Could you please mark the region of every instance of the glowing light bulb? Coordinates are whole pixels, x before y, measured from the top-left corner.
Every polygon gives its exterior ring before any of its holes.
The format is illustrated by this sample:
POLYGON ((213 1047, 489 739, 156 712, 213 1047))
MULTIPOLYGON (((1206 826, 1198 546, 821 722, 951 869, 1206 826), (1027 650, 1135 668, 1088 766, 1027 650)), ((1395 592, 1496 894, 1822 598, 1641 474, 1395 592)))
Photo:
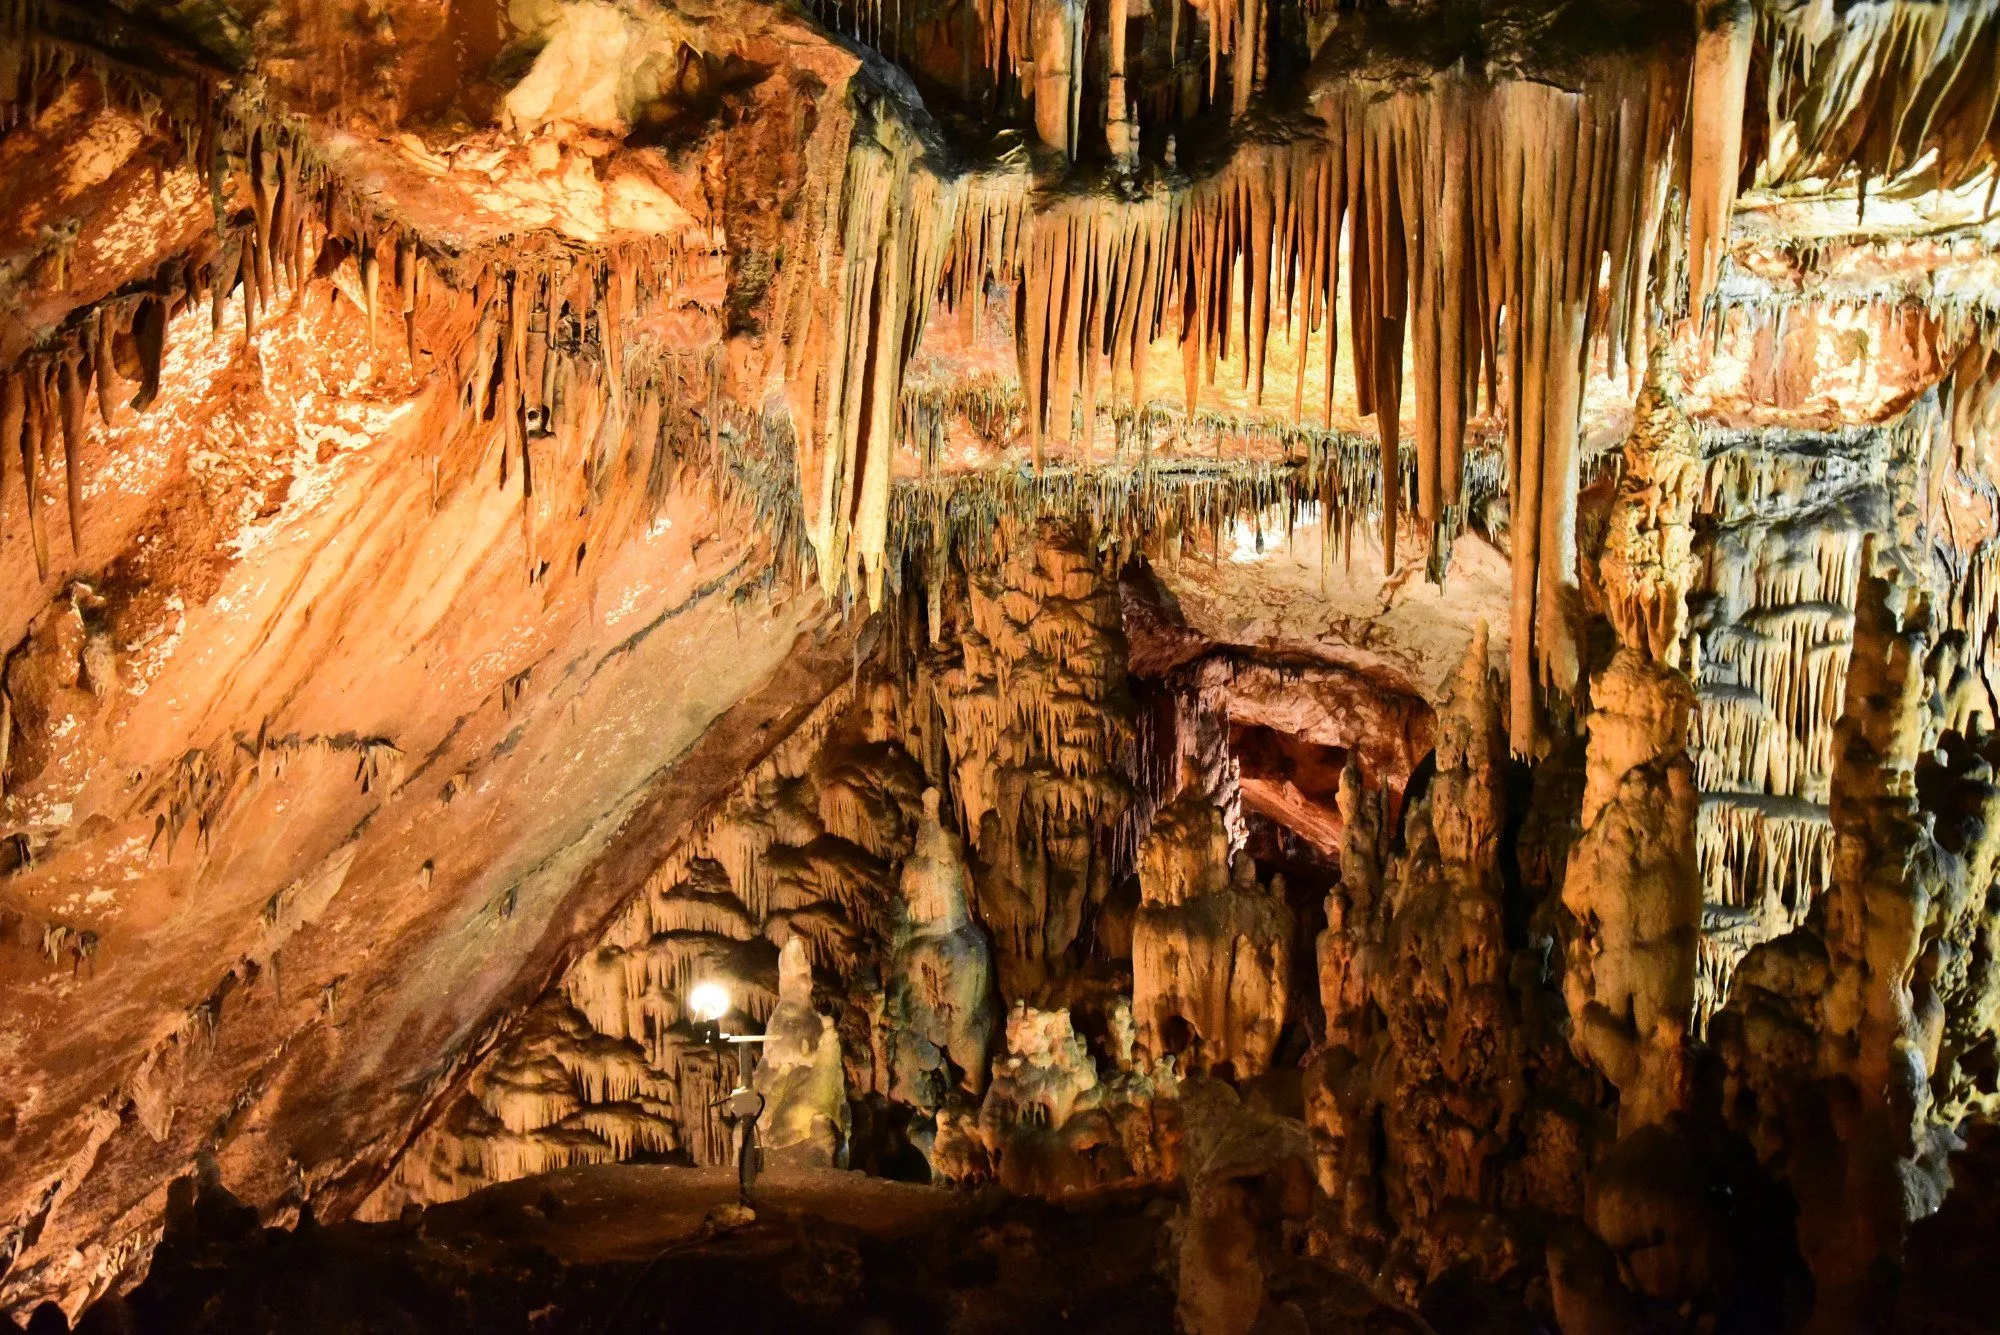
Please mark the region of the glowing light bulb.
POLYGON ((688 1009, 696 1019, 709 1022, 717 1021, 731 1009, 731 998, 727 987, 719 981, 709 980, 697 984, 690 990, 687 1000, 688 1009))

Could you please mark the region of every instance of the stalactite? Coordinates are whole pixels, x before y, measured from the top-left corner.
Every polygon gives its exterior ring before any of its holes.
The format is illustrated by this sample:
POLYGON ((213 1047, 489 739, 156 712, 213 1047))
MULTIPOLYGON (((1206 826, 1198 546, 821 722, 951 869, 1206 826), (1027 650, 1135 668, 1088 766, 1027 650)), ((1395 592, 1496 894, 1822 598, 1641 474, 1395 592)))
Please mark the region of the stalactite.
POLYGON ((88 363, 81 378, 78 370, 79 354, 70 350, 59 362, 58 392, 62 422, 66 502, 72 553, 80 558, 82 551, 82 487, 80 456, 84 431, 83 421, 84 401, 89 389, 88 363))
POLYGON ((1689 312, 1698 319, 1716 282, 1737 192, 1747 77, 1755 27, 1750 0, 1718 0, 1704 5, 1699 17, 1690 102, 1688 213, 1689 312))
MULTIPOLYGON (((1703 1023, 1726 999, 1733 969, 1746 952, 1799 926, 1833 877, 1833 837, 1827 808, 1836 760, 1836 724, 1847 688, 1855 605, 1869 533, 1888 529, 1892 458, 1917 457, 1937 425, 1931 408, 1923 400, 1888 425, 1826 432, 1702 430, 1706 469, 1698 507, 1715 523, 1701 567, 1697 709, 1688 744, 1703 798, 1696 832, 1706 925, 1698 1014, 1703 1023)), ((1963 662, 1979 662, 1985 639, 1953 610, 1950 625, 1963 636, 1963 662)), ((1961 583, 1962 596, 1978 588, 1976 553, 1961 583)))
POLYGON ((825 385, 808 413, 793 404, 794 429, 801 440, 812 442, 799 455, 801 488, 812 516, 808 528, 824 587, 831 593, 844 581, 866 588, 873 607, 882 603, 891 485, 891 458, 905 365, 919 335, 944 262, 944 250, 956 219, 958 187, 924 164, 925 144, 885 110, 860 126, 847 159, 836 227, 825 229, 819 264, 834 279, 836 299, 820 374, 825 385))
MULTIPOLYGON (((171 317, 205 300, 217 329, 225 301, 240 289, 248 341, 286 292, 329 279, 374 328, 383 308, 402 315, 404 348, 414 362, 419 322, 432 324, 444 341, 438 361, 447 373, 432 400, 443 410, 433 422, 441 454, 470 453, 500 438, 503 483, 520 473, 523 540, 531 579, 540 574, 538 526, 563 516, 563 492, 580 476, 592 493, 602 478, 599 459, 579 470, 575 442, 622 415, 628 392, 689 374, 650 349, 643 362, 627 357, 607 321, 637 326, 687 283, 681 238, 665 237, 586 252, 531 237, 461 252, 432 243, 347 186, 322 159, 304 125, 270 113, 251 92, 208 88, 216 162, 235 153, 250 206, 157 267, 150 283, 69 315, 12 368, 11 377, 34 392, 50 406, 7 442, 5 469, 33 464, 39 480, 51 469, 58 430, 63 442, 73 543, 80 534, 86 482, 79 464, 92 385, 105 428, 119 422, 117 356, 135 357, 139 382, 130 406, 144 414, 158 402, 171 317), (554 451, 566 476, 543 479, 537 456, 554 451), (531 354, 541 375, 535 385, 522 383, 531 354)), ((683 458, 698 455, 718 501, 755 504, 780 568, 796 567, 797 506, 745 485, 749 453, 783 453, 789 495, 790 443, 770 440, 769 419, 743 413, 710 397, 652 438, 683 458), (691 449, 696 424, 708 427, 709 449, 691 449)), ((657 471, 647 485, 656 499, 667 479, 657 471)), ((38 493, 29 527, 40 531, 38 493)))
POLYGON ((1018 195, 994 182, 967 188, 952 250, 941 271, 948 301, 978 300, 989 280, 1017 281, 1017 346, 1031 434, 1068 437, 1079 397, 1091 432, 1102 363, 1113 388, 1148 346, 1163 332, 1183 346, 1187 412, 1233 345, 1242 347, 1250 396, 1261 398, 1266 345, 1274 328, 1321 334, 1331 364, 1344 232, 1359 407, 1379 420, 1385 558, 1394 563, 1405 328, 1417 351, 1414 509, 1430 542, 1463 504, 1465 426, 1482 373, 1491 395, 1499 347, 1507 347, 1516 583, 1511 729, 1517 748, 1534 749, 1536 689, 1573 687, 1574 503, 1582 381, 1590 350, 1603 340, 1613 361, 1637 365, 1642 314, 1683 96, 1671 54, 1592 66, 1577 93, 1519 80, 1486 82, 1455 66, 1418 91, 1347 80, 1320 95, 1321 135, 1285 144, 1244 143, 1221 172, 1179 192, 1121 207, 1098 197, 1067 198, 1024 214, 1018 195))
POLYGON ((1833 12, 1823 5, 1762 6, 1763 41, 1770 51, 1766 114, 1772 144, 1759 176, 1775 186, 1858 174, 1863 209, 1869 180, 1886 180, 1913 169, 1933 151, 1937 185, 1955 190, 2000 160, 2000 81, 2000 13, 1985 5, 1863 0, 1833 12))
POLYGON ((22 373, 0 375, 0 514, 4 513, 7 474, 10 470, 11 457, 16 458, 25 447, 26 407, 26 382, 22 373))
POLYGON ((28 374, 26 400, 26 419, 19 438, 19 455, 26 498, 26 512, 38 578, 46 581, 49 571, 49 551, 41 504, 42 478, 42 460, 52 439, 55 411, 47 397, 48 383, 45 367, 37 367, 28 374))

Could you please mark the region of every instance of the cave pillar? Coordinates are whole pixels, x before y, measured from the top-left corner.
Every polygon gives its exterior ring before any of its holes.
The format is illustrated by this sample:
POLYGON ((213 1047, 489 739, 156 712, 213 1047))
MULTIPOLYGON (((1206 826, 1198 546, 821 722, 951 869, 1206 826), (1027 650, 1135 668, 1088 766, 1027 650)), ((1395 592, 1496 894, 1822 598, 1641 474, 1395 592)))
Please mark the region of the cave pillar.
POLYGON ((1158 813, 1140 849, 1140 902, 1133 928, 1133 1007, 1140 1047, 1155 1060, 1170 1054, 1180 1056, 1186 1069, 1204 1072, 1227 1071, 1238 1079, 1254 1078, 1268 1068, 1287 1014, 1291 920, 1279 880, 1262 887, 1248 855, 1238 855, 1232 867, 1223 815, 1202 789, 1193 762, 1184 762, 1181 793, 1158 813))
POLYGON ((1496 1157, 1519 1115, 1520 1023, 1506 986, 1507 960, 1501 864, 1507 743, 1484 624, 1475 634, 1439 712, 1435 777, 1407 814, 1407 853, 1390 866, 1378 910, 1379 963, 1370 968, 1370 994, 1383 1026, 1372 1091, 1379 1102, 1390 1213, 1404 1230, 1426 1231, 1451 1201, 1491 1208, 1499 1192, 1496 1157))
POLYGON ((1925 959, 1933 943, 1932 918, 1953 899, 1948 866, 1935 847, 1916 790, 1916 768, 1924 745, 1926 612, 1917 598, 1899 614, 1891 582, 1872 574, 1864 557, 1843 715, 1837 724, 1831 810, 1835 842, 1832 880, 1816 908, 1829 967, 1822 1007, 1819 1065, 1832 1137, 1812 1172, 1792 1174, 1801 1203, 1800 1242, 1817 1288, 1812 1329, 1850 1330, 1854 1312, 1863 1309, 1875 1263, 1896 1253, 1911 1219, 1936 1203, 1946 1181, 1940 1149, 1926 1144, 1937 1043, 1930 1018, 1942 1008, 1936 993, 1936 961, 1925 959))
POLYGON ((1580 1058, 1597 1067, 1619 1090, 1621 1135, 1685 1109, 1688 1033, 1694 1011, 1701 894, 1695 851, 1697 793, 1687 744, 1695 692, 1678 666, 1686 620, 1685 597, 1693 576, 1691 518, 1700 458, 1664 349, 1655 350, 1631 437, 1601 565, 1606 605, 1620 648, 1592 686, 1581 835, 1571 853, 1562 899, 1579 926, 1566 966, 1564 989, 1574 1026, 1572 1042, 1580 1058))
POLYGON ((1132 703, 1126 684, 1126 649, 1115 585, 1100 574, 1086 542, 1070 529, 1023 527, 1006 531, 1008 558, 996 568, 971 575, 954 637, 958 662, 940 658, 934 692, 944 723, 956 804, 977 856, 974 903, 991 939, 1002 996, 1022 998, 1072 968, 1088 910, 1105 901, 1122 858, 1101 834, 1120 827, 1132 799, 1125 766, 1132 747, 1132 703))

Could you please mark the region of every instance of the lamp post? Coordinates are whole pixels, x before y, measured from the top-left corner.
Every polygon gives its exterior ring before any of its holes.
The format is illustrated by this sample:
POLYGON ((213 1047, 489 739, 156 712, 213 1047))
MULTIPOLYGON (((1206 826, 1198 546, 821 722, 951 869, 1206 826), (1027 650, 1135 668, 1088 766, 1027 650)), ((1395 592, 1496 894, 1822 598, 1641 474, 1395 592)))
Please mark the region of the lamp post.
POLYGON ((756 1125, 765 1105, 765 1098, 751 1086, 756 1064, 752 1045, 764 1042, 766 1035, 724 1035, 721 1030, 721 1021, 734 1006, 728 985, 717 978, 698 982, 688 993, 687 1006, 700 1039, 716 1053, 719 1068, 725 1043, 736 1048, 736 1083, 728 1095, 709 1106, 719 1108, 721 1119, 731 1129, 736 1146, 740 1206, 749 1207, 749 1191, 756 1177, 760 1152, 756 1138, 756 1125))

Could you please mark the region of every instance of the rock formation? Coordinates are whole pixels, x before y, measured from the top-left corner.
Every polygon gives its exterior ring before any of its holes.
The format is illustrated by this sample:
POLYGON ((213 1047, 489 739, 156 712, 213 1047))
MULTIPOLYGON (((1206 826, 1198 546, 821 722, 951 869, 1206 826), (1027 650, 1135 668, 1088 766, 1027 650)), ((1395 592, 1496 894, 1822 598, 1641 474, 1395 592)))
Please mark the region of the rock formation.
POLYGON ((984 934, 971 917, 968 903, 969 879, 960 838, 939 823, 939 792, 927 788, 915 848, 902 873, 903 918, 891 936, 882 1028, 890 1069, 892 1095, 919 1108, 936 1108, 958 1089, 976 1098, 984 1092, 998 1015, 991 950, 984 934))
POLYGON ((1012 554, 998 568, 970 576, 958 663, 938 677, 959 816, 985 869, 976 881, 979 914, 992 932, 1003 982, 1014 996, 1032 992, 1036 979, 1063 974, 1089 910, 1105 900, 1118 848, 1101 833, 1118 822, 1128 805, 1131 734, 1116 591, 1093 570, 1088 553, 1074 534, 1037 542, 1016 533, 1012 554))
POLYGON ((1139 1049, 1153 1058, 1173 1057, 1186 1072, 1224 1072, 1236 1079, 1254 1079, 1269 1067, 1286 1021, 1292 928, 1281 882, 1267 887, 1257 882, 1255 865, 1243 854, 1231 860, 1221 813, 1210 801, 1191 765, 1183 771, 1180 794, 1158 812, 1140 849, 1140 903, 1133 929, 1133 1006, 1139 1049))
POLYGON ((2000 472, 1999 6, 1984 0, 1213 0, 978 0, 973 4, 639 0, 0 0, 0 1271, 0 1315, 117 1329, 671 1325, 762 1266, 748 1309, 801 1326, 1007 1328, 1043 1321, 1190 1331, 1983 1329, 2000 1068, 2000 472), (730 1163, 731 1038, 758 1040, 773 1207, 687 1242, 730 1163), (626 1244, 656 1258, 616 1312, 598 1302, 626 1244), (1011 1303, 1066 1273, 1077 1302, 1011 1303))
POLYGON ((765 1039, 754 1075, 753 1086, 766 1100, 758 1125, 759 1144, 772 1162, 828 1166, 844 1164, 852 1120, 844 1081, 841 1043, 834 1018, 813 1008, 813 971, 803 936, 790 937, 778 956, 778 999, 766 1023, 765 1039))
MULTIPOLYGON (((1846 706, 1836 734, 1834 879, 1803 927, 1749 952, 1719 1040, 1731 1076, 1725 1108, 1800 1198, 1800 1245, 1818 1286, 1848 1310, 1878 1301, 1880 1260, 1898 1251, 1909 1223, 1936 1209, 1946 1190, 1951 1121, 1964 1106, 1956 1054, 1991 1041, 1991 988, 1968 926, 1984 909, 1992 877, 1992 831, 1999 812, 1979 761, 1937 782, 1964 784, 1947 845, 1939 839, 1938 813, 1920 808, 1918 778, 1924 742, 1928 608, 1921 592, 1898 586, 1893 568, 1861 577, 1846 706)), ((1818 1325, 1838 1330, 1842 1307, 1815 1308, 1818 1325)))
POLYGON ((1179 1235, 1177 1324, 1192 1335, 1239 1335, 1259 1328, 1269 1297, 1271 1273, 1281 1262, 1267 1250, 1272 1221, 1259 1215, 1302 1221, 1310 1212, 1309 1147, 1298 1123, 1243 1107, 1232 1090, 1219 1082, 1198 1080, 1184 1092, 1186 1135, 1182 1156, 1182 1174, 1187 1194, 1187 1211, 1179 1235))
POLYGON ((991 1082, 976 1109, 957 1105, 939 1112, 932 1156, 933 1171, 941 1178, 957 1181, 996 1181, 1010 1191, 1058 1198, 1109 1184, 1169 1181, 1178 1170, 1179 1126, 1175 1101, 1180 1085, 1170 1062, 1148 1065, 1120 1064, 1103 1074, 1067 1012, 1043 1012, 1018 1002, 1008 1016, 1005 1053, 994 1058, 991 1082))
POLYGON ((1692 570, 1690 521, 1694 497, 1694 451, 1664 354, 1656 350, 1630 438, 1600 566, 1606 604, 1619 644, 1610 662, 1592 683, 1581 826, 1563 882, 1562 902, 1576 921, 1564 987, 1578 1055, 1604 1073, 1618 1089, 1620 1133, 1662 1123, 1688 1105, 1687 1037, 1694 1020, 1701 893, 1695 857, 1696 791, 1687 740, 1695 696, 1679 668, 1692 570))

